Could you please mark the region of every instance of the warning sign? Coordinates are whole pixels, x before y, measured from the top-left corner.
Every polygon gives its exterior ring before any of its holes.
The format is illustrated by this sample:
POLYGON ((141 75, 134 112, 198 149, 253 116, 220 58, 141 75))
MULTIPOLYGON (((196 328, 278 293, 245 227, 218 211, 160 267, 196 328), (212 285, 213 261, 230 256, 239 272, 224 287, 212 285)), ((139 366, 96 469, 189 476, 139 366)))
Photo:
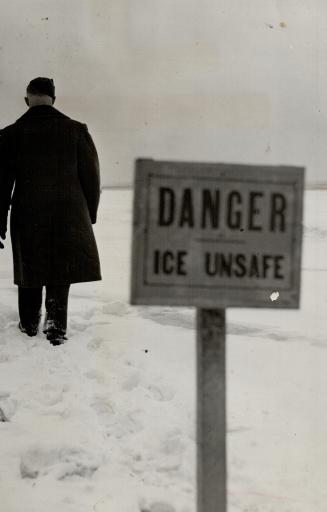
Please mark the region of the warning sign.
POLYGON ((276 307, 295 308, 299 307, 302 228, 302 213, 304 169, 295 167, 255 166, 241 165, 171 162, 162 162, 151 160, 138 160, 136 164, 134 207, 133 258, 132 271, 132 303, 205 307, 276 307))

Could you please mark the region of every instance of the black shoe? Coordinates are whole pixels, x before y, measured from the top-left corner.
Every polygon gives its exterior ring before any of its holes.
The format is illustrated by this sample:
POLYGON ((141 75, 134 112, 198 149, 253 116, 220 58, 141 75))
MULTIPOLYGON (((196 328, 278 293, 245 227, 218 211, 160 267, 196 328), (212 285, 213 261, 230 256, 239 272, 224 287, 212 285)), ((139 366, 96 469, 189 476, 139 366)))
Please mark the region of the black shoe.
POLYGON ((47 336, 47 340, 49 341, 51 345, 56 346, 62 345, 67 339, 67 337, 63 335, 59 335, 49 334, 47 336))
POLYGON ((21 324, 19 321, 18 327, 21 332, 28 335, 29 337, 33 337, 37 335, 38 331, 38 329, 36 328, 25 329, 21 324))
POLYGON ((62 338, 58 339, 51 339, 49 340, 51 345, 54 346, 59 346, 64 344, 64 339, 62 338))

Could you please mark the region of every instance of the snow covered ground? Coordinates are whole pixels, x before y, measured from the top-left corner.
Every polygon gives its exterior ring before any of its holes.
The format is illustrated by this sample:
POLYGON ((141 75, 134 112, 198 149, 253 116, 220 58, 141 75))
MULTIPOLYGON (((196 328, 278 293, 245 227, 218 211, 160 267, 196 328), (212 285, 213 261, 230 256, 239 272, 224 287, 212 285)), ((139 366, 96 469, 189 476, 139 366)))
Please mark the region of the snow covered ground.
MULTIPOLYGON (((134 307, 129 305, 129 289, 132 192, 104 191, 96 233, 102 262, 103 282, 72 285, 69 312, 69 341, 61 347, 51 347, 41 334, 30 339, 17 331, 16 289, 12 282, 10 241, 0 255, 0 502, 2 512, 195 512, 195 353, 194 310, 182 308, 134 307)), ((300 311, 228 309, 227 369, 228 377, 228 512, 325 512, 327 500, 326 472, 327 462, 327 191, 306 191, 302 291, 302 303, 300 311)))

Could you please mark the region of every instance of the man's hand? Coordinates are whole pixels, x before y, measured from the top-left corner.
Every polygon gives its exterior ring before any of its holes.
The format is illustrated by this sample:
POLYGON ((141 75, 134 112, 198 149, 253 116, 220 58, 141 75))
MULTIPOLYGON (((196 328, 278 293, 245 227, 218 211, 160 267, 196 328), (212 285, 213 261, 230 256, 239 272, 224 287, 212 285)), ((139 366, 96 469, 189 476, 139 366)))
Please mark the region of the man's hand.
MULTIPOLYGON (((4 229, 0 228, 0 238, 4 240, 6 239, 6 233, 4 229)), ((0 249, 4 249, 4 245, 0 239, 0 249)))

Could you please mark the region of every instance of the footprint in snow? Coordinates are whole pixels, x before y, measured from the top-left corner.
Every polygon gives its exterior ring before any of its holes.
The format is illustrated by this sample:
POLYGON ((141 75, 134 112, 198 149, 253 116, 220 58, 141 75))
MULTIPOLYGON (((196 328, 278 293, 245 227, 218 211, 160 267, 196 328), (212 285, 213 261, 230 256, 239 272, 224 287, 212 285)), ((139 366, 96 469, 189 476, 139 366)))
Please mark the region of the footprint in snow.
POLYGON ((99 350, 104 342, 104 338, 100 337, 96 337, 92 339, 91 339, 87 345, 87 348, 92 351, 94 351, 99 350))
POLYGON ((10 398, 10 395, 0 395, 0 421, 3 422, 9 422, 15 414, 17 410, 17 401, 13 399, 10 398))
POLYGON ((20 472, 22 479, 26 478, 35 479, 44 476, 51 475, 58 480, 63 480, 75 476, 86 478, 90 478, 99 467, 102 461, 98 457, 83 448, 77 447, 50 447, 34 446, 23 452, 20 457, 20 472))
POLYGON ((84 320, 90 320, 95 314, 100 313, 101 313, 101 309, 97 308, 94 308, 86 311, 81 315, 84 320))
POLYGON ((96 369, 92 369, 84 373, 85 377, 86 377, 91 380, 93 380, 101 384, 105 383, 105 375, 101 372, 96 369))
POLYGON ((102 309, 102 313, 117 316, 124 316, 130 313, 131 312, 131 308, 125 303, 117 301, 118 302, 112 302, 103 306, 102 309))
POLYGON ((144 319, 148 319, 161 325, 165 325, 170 326, 193 330, 195 327, 195 315, 189 311, 182 311, 178 310, 168 307, 164 308, 149 307, 145 308, 139 308, 139 313, 144 319))
POLYGON ((108 438, 112 437, 117 439, 121 439, 129 435, 137 433, 144 429, 143 418, 144 420, 144 411, 138 409, 136 410, 132 410, 127 413, 114 408, 110 403, 102 402, 97 402, 92 404, 93 409, 97 412, 100 422, 105 426, 105 433, 108 438))
POLYGON ((7 416, 1 407, 0 408, 0 422, 4 423, 5 422, 9 422, 9 420, 7 416))
MULTIPOLYGON (((175 390, 167 385, 155 385, 151 384, 145 387, 148 396, 159 402, 165 402, 170 401, 174 398, 175 394, 175 390)), ((142 385, 142 376, 139 370, 131 373, 126 380, 122 383, 122 390, 130 392, 142 385)))
POLYGON ((80 333, 85 332, 90 325, 88 322, 83 324, 84 323, 78 322, 73 321, 75 320, 71 320, 70 323, 70 328, 73 333, 73 331, 82 332, 80 333))
POLYGON ((185 451, 186 447, 185 444, 182 439, 182 433, 178 433, 174 431, 172 431, 172 432, 168 434, 167 438, 161 443, 160 450, 163 454, 168 455, 182 455, 185 451))
POLYGON ((160 402, 165 402, 170 401, 174 398, 175 394, 175 390, 172 388, 166 385, 157 386, 152 384, 147 387, 147 389, 153 399, 160 402))
POLYGON ((65 393, 70 389, 70 385, 63 383, 59 385, 53 380, 40 387, 36 386, 31 388, 31 392, 33 399, 41 405, 48 407, 55 406, 63 402, 65 393))
POLYGON ((121 414, 117 420, 117 422, 114 427, 113 435, 118 439, 121 439, 128 435, 137 433, 143 430, 144 426, 143 422, 144 412, 139 410, 136 410, 126 414, 121 414))
POLYGON ((99 416, 103 423, 110 421, 115 414, 115 409, 111 402, 106 398, 105 397, 97 396, 91 404, 91 406, 98 416, 99 416))

